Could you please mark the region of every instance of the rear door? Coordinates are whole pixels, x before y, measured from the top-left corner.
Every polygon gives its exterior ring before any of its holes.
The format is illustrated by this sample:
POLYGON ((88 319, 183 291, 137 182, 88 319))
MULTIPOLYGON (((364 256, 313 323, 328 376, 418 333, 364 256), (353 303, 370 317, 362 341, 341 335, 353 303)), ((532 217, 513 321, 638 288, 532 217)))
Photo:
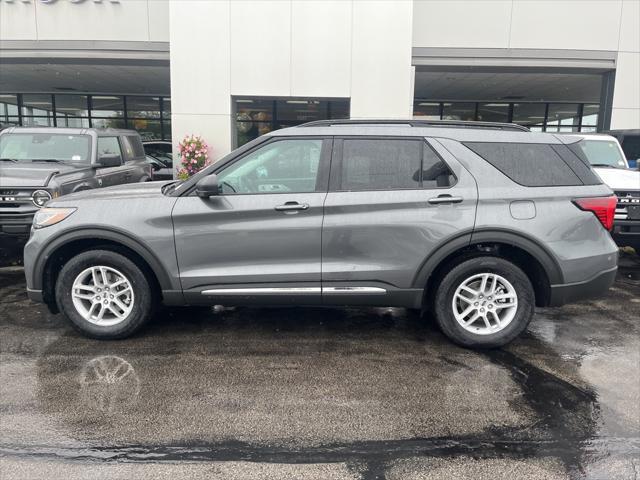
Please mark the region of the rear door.
POLYGON ((323 302, 329 304, 372 304, 418 306, 421 299, 423 285, 416 285, 416 277, 421 266, 433 251, 455 237, 473 230, 477 197, 477 189, 473 178, 440 144, 417 137, 365 138, 346 137, 335 139, 331 171, 330 190, 326 198, 322 240, 322 268, 323 302))
POLYGON ((327 194, 331 140, 317 137, 276 138, 255 148, 216 173, 223 193, 205 200, 192 194, 178 198, 173 213, 176 247, 184 296, 190 303, 213 302, 224 303, 230 299, 234 304, 270 301, 283 304, 302 303, 306 304, 321 303, 321 230, 323 214, 323 203, 327 194))

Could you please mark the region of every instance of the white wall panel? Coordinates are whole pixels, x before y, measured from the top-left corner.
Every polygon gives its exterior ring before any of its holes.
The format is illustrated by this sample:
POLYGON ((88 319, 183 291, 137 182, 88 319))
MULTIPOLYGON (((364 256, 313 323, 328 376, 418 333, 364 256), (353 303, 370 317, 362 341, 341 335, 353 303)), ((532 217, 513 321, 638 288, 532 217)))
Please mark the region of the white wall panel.
POLYGON ((627 109, 613 108, 612 110, 611 129, 615 130, 618 129, 636 129, 640 128, 640 109, 627 109))
POLYGON ((640 52, 640 0, 624 0, 622 7, 622 14, 620 30, 620 37, 619 50, 629 52, 640 52))
POLYGON ((640 108, 640 53, 620 52, 618 56, 614 91, 613 108, 640 108))
POLYGON ((413 47, 504 48, 508 48, 512 2, 501 0, 482 1, 474 0, 416 0, 414 4, 413 19, 413 47))
POLYGON ((353 4, 351 116, 355 118, 389 117, 394 118, 410 118, 412 113, 409 107, 411 99, 411 51, 412 1, 398 0, 394 2, 384 2, 373 0, 357 0, 353 4))
MULTIPOLYGON (((229 152, 232 148, 231 141, 231 117, 228 115, 222 115, 208 114, 204 115, 184 114, 178 114, 172 113, 172 141, 175 146, 187 135, 199 135, 209 144, 209 156, 212 161, 218 160, 229 152)), ((174 164, 175 169, 180 169, 180 159, 176 154, 174 164)))
POLYGON ((147 0, 148 10, 148 17, 149 39, 151 41, 169 42, 169 0, 147 0))
POLYGON ((233 0, 231 4, 231 77, 232 94, 237 95, 274 96, 286 96, 290 94, 291 26, 291 2, 287 0, 233 0))
POLYGON ((615 51, 618 46, 620 18, 622 4, 621 0, 580 1, 566 0, 543 1, 537 0, 518 0, 513 2, 510 48, 552 49, 608 50, 615 51))
POLYGON ((324 97, 349 97, 351 74, 351 2, 342 0, 316 0, 312 1, 296 1, 292 2, 291 41, 291 96, 324 97))
POLYGON ((36 19, 36 12, 34 3, 25 3, 18 1, 11 3, 0 0, 0 39, 5 40, 37 40, 36 19))
POLYGON ((132 41, 148 41, 147 1, 121 0, 119 4, 106 1, 99 3, 92 2, 74 3, 67 1, 59 1, 48 4, 38 1, 34 2, 37 12, 37 31, 39 40, 109 40, 132 41))
POLYGON ((211 2, 196 0, 172 0, 170 4, 170 16, 172 108, 172 134, 174 146, 180 141, 185 134, 200 134, 210 145, 212 158, 219 158, 230 150, 231 121, 230 88, 229 72, 230 68, 230 8, 229 1, 222 0, 211 2))

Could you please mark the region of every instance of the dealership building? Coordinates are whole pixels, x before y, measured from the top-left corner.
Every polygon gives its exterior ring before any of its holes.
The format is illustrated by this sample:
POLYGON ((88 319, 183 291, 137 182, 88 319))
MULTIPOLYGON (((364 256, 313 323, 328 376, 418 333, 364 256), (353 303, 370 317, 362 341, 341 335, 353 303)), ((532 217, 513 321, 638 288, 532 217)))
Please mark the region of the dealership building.
POLYGON ((542 132, 583 132, 640 128, 640 0, 392 0, 0 0, 0 125, 124 127, 138 130, 145 139, 173 140, 174 146, 186 133, 203 135, 215 159, 258 135, 280 128, 326 118, 423 118, 515 122, 542 132))

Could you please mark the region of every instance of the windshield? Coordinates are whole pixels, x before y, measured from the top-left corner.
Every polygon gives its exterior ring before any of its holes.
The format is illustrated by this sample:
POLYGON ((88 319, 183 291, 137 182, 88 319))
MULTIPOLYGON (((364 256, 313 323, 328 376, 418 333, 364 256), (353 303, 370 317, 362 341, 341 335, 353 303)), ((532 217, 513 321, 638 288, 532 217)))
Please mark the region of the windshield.
POLYGON ((51 161, 90 164, 90 145, 91 137, 87 135, 57 134, 42 133, 11 133, 0 136, 0 158, 21 162, 46 161, 51 161))
POLYGON ((624 158, 621 153, 617 141, 613 140, 609 141, 595 140, 586 139, 578 142, 577 146, 584 154, 592 166, 619 168, 627 169, 627 165, 624 158))

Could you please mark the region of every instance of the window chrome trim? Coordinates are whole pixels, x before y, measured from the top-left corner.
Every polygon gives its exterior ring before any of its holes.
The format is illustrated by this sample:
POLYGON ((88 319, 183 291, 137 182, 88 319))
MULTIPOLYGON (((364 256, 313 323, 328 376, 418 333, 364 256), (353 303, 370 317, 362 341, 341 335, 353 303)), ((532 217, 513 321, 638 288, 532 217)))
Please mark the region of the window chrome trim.
POLYGON ((253 295, 286 294, 321 294, 321 287, 277 287, 273 288, 269 287, 270 288, 232 288, 210 289, 200 292, 204 295, 231 295, 235 296, 242 295, 253 295))
POLYGON ((323 293, 339 294, 386 294, 388 290, 378 287, 353 287, 345 286, 343 287, 339 286, 337 287, 323 287, 322 290, 323 293))

